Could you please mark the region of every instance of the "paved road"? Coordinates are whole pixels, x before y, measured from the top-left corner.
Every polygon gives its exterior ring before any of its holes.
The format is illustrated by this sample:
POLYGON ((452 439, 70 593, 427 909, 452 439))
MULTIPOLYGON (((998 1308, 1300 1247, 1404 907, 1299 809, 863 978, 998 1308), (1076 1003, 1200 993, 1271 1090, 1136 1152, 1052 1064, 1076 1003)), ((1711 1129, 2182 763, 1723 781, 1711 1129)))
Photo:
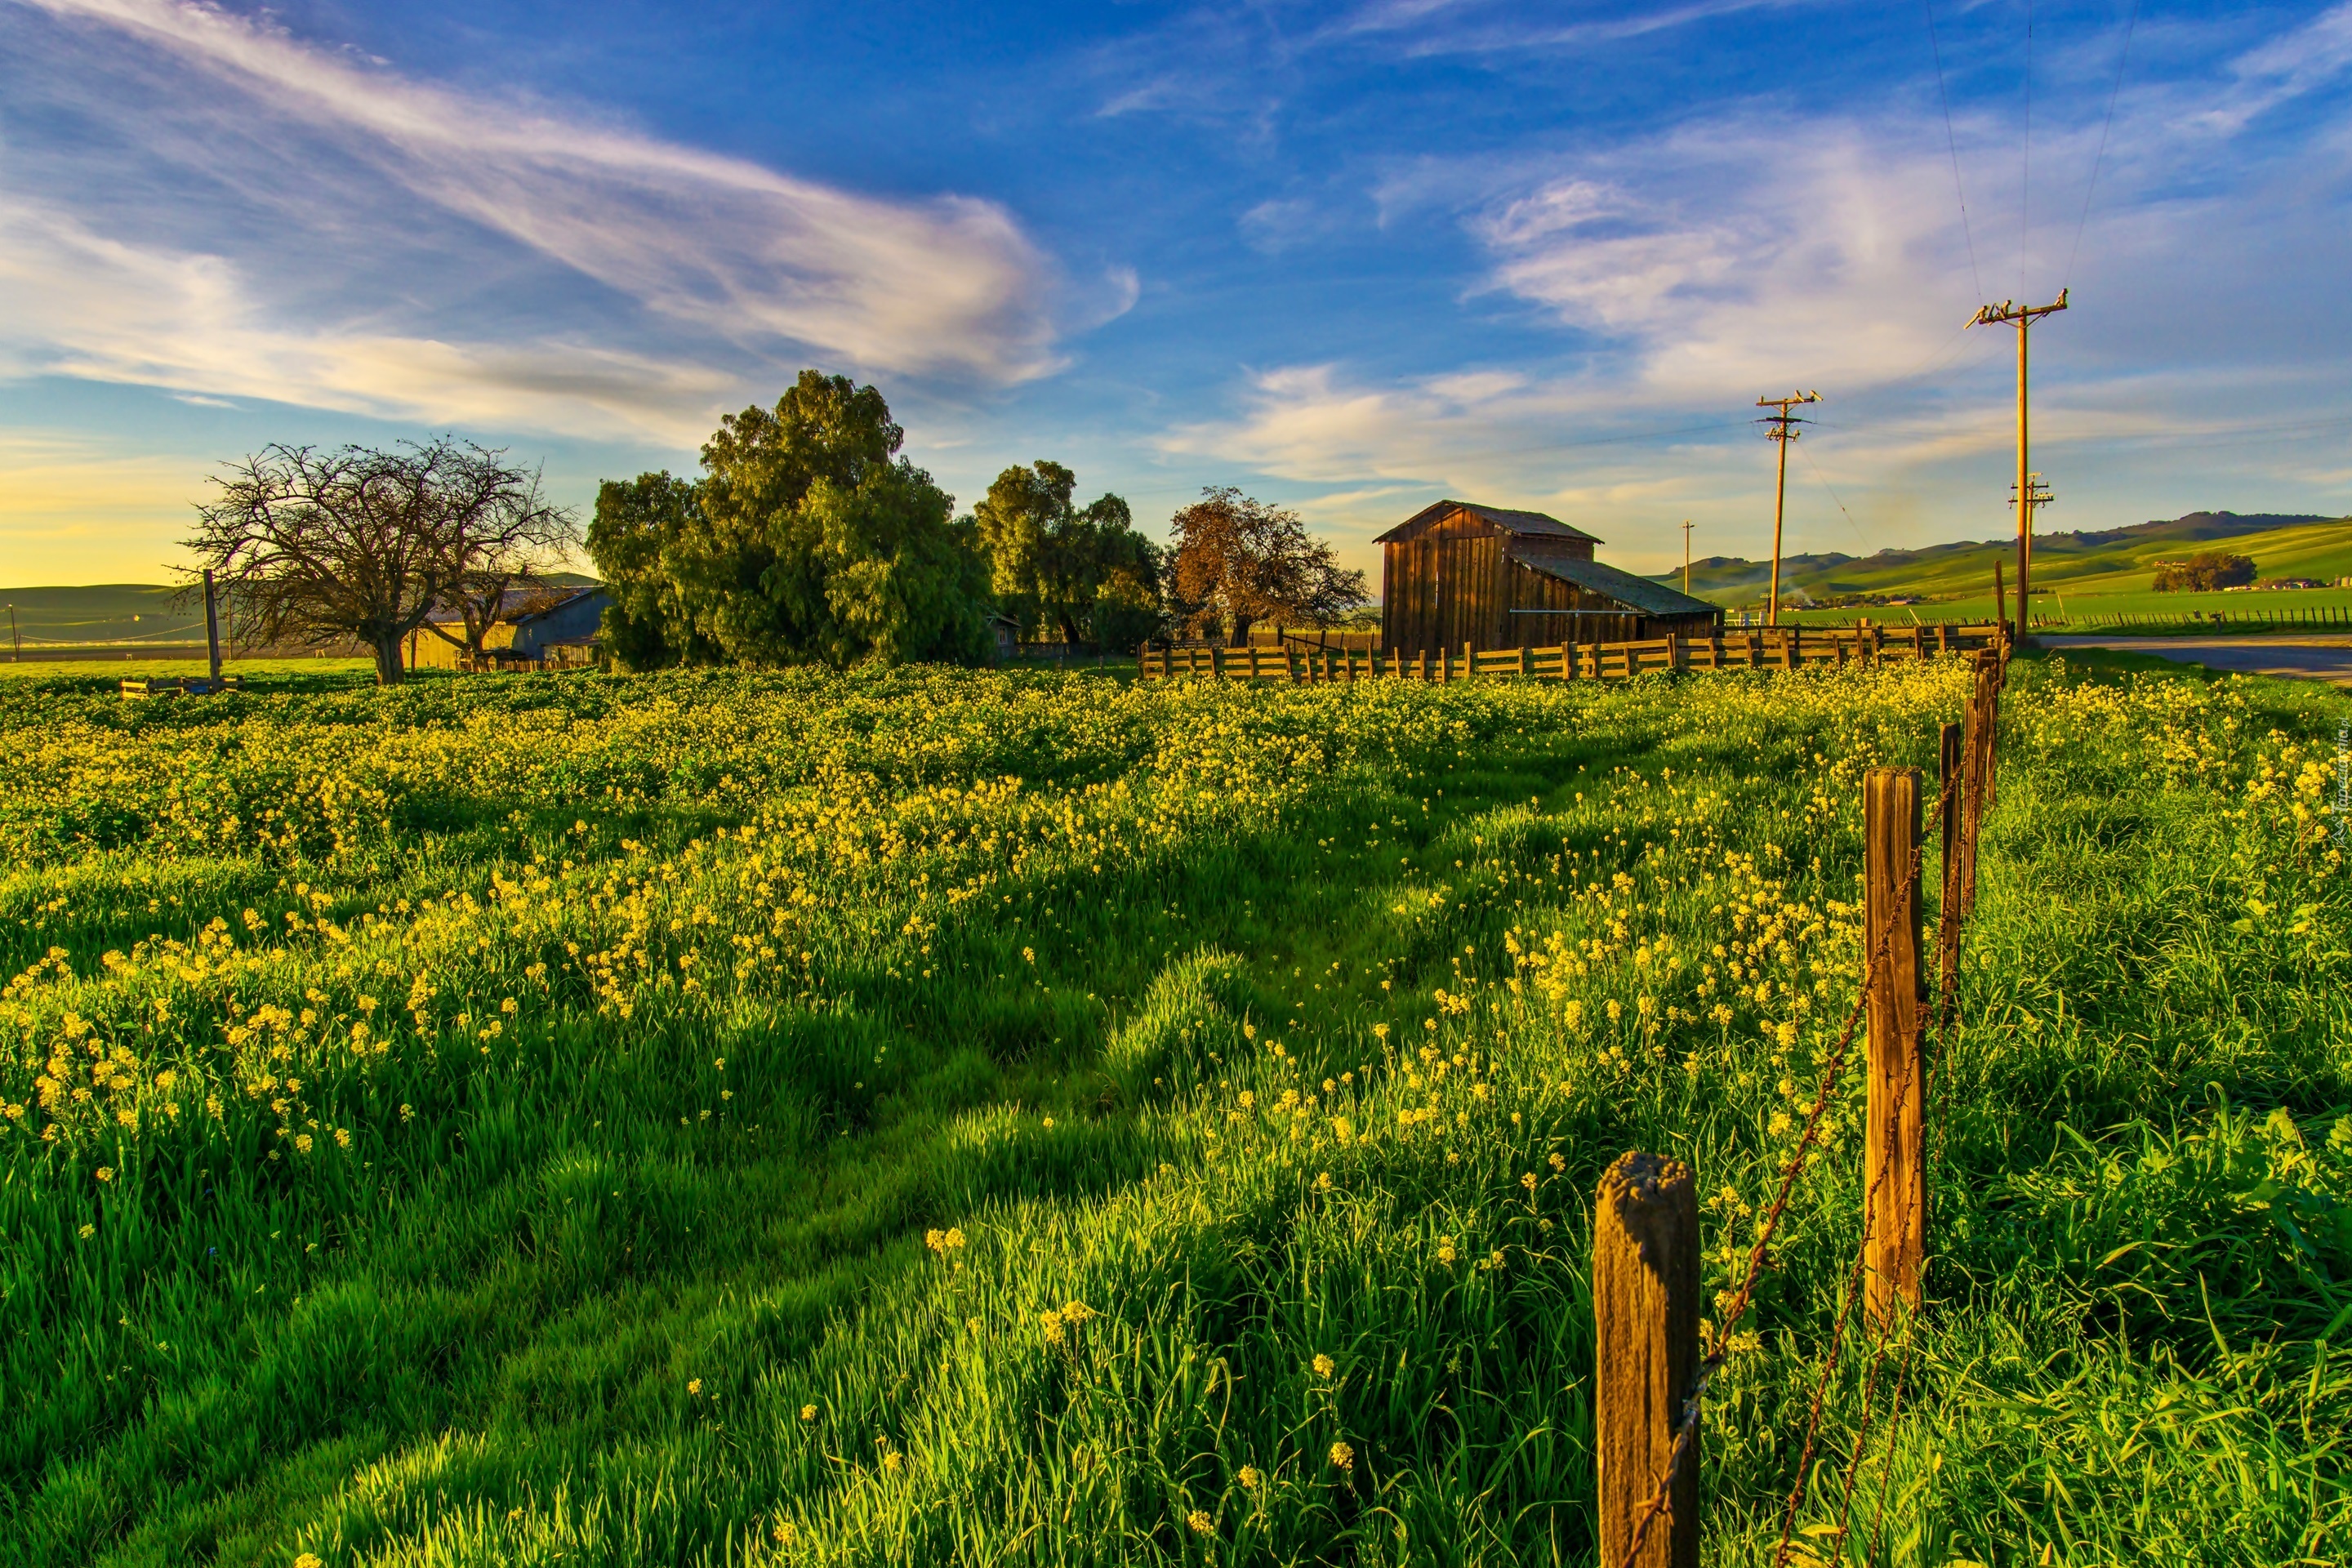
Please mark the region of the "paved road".
POLYGON ((2115 637, 2045 635, 2036 638, 2042 646, 2055 649, 2070 647, 2101 648, 2150 655, 2230 672, 2322 679, 2352 688, 2352 637, 2115 637))

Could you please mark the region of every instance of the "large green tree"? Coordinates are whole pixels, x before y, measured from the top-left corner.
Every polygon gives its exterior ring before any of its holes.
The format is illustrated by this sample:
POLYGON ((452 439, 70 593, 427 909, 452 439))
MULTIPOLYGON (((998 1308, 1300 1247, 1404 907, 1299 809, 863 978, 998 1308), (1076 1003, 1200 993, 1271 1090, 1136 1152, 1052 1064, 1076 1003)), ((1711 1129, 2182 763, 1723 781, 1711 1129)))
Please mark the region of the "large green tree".
POLYGON ((973 524, 990 560, 992 587, 1001 605, 1027 628, 1040 626, 1058 632, 1065 642, 1125 645, 1150 635, 1159 616, 1160 559, 1157 548, 1133 527, 1130 509, 1121 497, 1108 493, 1081 508, 1074 502, 1075 473, 1060 464, 1045 459, 1003 470, 974 510, 973 524))
POLYGON ((925 472, 897 454, 904 437, 877 389, 807 370, 772 410, 753 406, 724 419, 701 453, 705 477, 689 482, 662 472, 604 485, 586 542, 614 598, 604 626, 609 646, 632 668, 671 663, 846 664, 861 658, 975 661, 987 650, 988 571, 971 526, 954 521, 952 501, 925 472))

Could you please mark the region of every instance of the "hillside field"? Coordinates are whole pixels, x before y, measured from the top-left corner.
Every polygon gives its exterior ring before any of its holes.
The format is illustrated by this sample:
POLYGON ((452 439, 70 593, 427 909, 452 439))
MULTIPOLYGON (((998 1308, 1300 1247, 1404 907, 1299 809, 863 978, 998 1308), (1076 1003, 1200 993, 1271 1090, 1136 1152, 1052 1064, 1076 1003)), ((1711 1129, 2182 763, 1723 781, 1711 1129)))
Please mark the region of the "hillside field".
MULTIPOLYGON (((2352 519, 2242 517, 2228 513, 2195 513, 2180 519, 2090 532, 2045 530, 2036 534, 2032 564, 2037 615, 2057 615, 2062 598, 2070 615, 2231 613, 2264 615, 2287 605, 2352 607, 2352 588, 2200 595, 2154 593, 2156 563, 2208 549, 2252 556, 2263 578, 2305 577, 2330 584, 2352 574, 2352 519)), ((1800 588, 1815 599, 1835 595, 1892 595, 1924 597, 1932 602, 1914 606, 1923 619, 1980 618, 1990 611, 1992 575, 1997 563, 2014 590, 2015 536, 2006 536, 1856 557, 1835 554, 1794 554, 1783 562, 1783 592, 1800 588)), ((1732 609, 1762 603, 1769 563, 1718 557, 1694 564, 1692 592, 1732 609)), ((1827 611, 1814 618, 1849 619, 1857 613, 1904 618, 1902 608, 1827 611)), ((1656 578, 1680 586, 1679 572, 1656 578)))
MULTIPOLYGON (((931 670, 467 678, 383 690, 297 670, 224 699, 131 701, 69 668, 0 683, 11 783, 0 803, 0 1560, 42 1565, 1591 1563, 1590 1207, 1598 1173, 1628 1148, 1677 1154, 1699 1173, 1711 1292, 1734 1280, 1858 983, 1859 786, 1873 764, 1927 764, 1970 678, 1958 662, 1593 682, 1280 686, 931 670)), ((2352 1552, 2352 908, 2336 778, 2352 700, 2318 687, 2110 671, 2082 658, 2016 661, 1954 1037, 1933 1046, 1930 1300, 1888 1387, 1848 1337, 1798 1519, 1801 1563, 2331 1563, 2352 1552)), ((1847 1076, 1703 1426, 1708 1562, 1769 1563, 1858 1230, 1862 1077, 1847 1076)))

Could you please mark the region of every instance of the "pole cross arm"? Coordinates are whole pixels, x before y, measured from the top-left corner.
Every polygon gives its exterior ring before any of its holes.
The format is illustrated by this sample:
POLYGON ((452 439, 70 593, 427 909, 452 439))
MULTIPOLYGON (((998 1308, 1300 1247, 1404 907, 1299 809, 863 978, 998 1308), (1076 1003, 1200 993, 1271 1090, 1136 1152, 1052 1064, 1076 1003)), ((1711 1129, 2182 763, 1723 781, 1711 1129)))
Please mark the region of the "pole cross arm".
POLYGON ((2063 289, 2060 295, 2053 303, 2036 307, 2021 307, 2007 300, 1997 305, 1986 304, 1965 323, 1963 330, 1976 326, 2013 322, 2022 323, 2069 309, 2068 289, 2063 289))

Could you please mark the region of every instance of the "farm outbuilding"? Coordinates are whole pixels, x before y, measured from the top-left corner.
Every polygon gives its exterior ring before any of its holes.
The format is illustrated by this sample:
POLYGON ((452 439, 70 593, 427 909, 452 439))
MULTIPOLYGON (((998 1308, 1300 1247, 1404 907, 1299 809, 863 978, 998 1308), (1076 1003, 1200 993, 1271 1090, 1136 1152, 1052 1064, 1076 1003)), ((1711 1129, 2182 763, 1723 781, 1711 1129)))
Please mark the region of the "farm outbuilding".
MULTIPOLYGON (((601 586, 533 586, 509 589, 484 639, 485 659, 493 665, 536 668, 591 663, 603 612, 612 600, 601 586)), ((462 647, 430 630, 421 629, 410 637, 408 665, 410 668, 459 668, 466 656, 462 647)), ((436 608, 428 618, 453 637, 463 638, 462 618, 455 607, 436 608)))
POLYGON ((1594 560, 1595 536, 1545 514, 1447 500, 1436 502, 1377 539, 1383 548, 1382 647, 1408 655, 1472 645, 1484 649, 1638 641, 1669 636, 1708 637, 1719 629, 1723 612, 1705 601, 1594 560))

